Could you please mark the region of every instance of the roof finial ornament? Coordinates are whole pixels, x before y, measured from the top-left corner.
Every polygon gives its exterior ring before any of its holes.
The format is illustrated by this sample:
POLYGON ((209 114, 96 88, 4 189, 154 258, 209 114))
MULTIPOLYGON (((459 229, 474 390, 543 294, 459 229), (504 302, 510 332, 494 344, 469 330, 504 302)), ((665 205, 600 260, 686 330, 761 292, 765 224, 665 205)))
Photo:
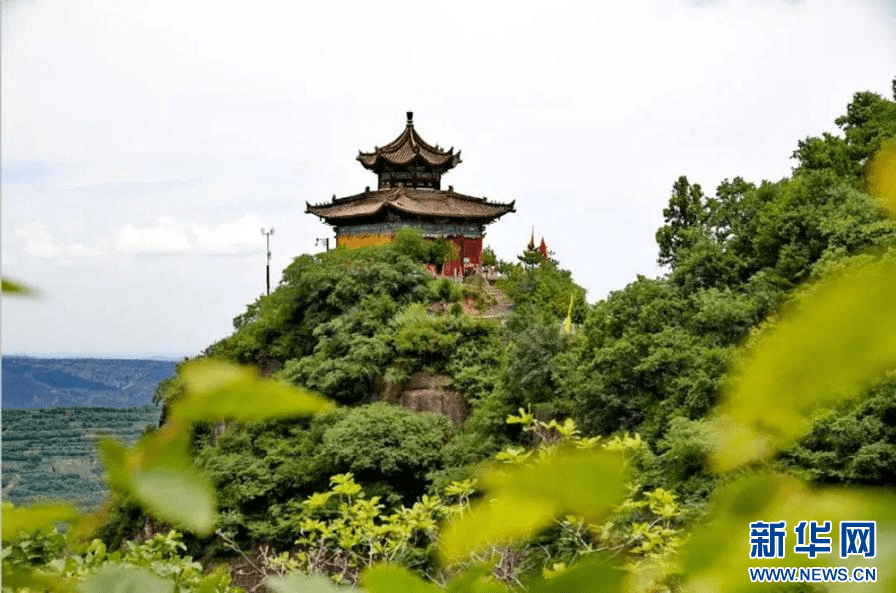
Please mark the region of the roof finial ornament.
POLYGON ((407 125, 400 135, 391 142, 383 146, 376 146, 372 152, 362 152, 356 157, 365 168, 378 174, 382 175, 386 169, 407 171, 407 167, 415 167, 419 165, 433 169, 425 174, 433 179, 420 180, 419 183, 437 183, 438 177, 460 163, 460 151, 456 155, 451 151, 447 152, 443 149, 427 143, 422 139, 414 128, 412 111, 407 111, 407 125), (415 163, 409 162, 412 157, 415 163))

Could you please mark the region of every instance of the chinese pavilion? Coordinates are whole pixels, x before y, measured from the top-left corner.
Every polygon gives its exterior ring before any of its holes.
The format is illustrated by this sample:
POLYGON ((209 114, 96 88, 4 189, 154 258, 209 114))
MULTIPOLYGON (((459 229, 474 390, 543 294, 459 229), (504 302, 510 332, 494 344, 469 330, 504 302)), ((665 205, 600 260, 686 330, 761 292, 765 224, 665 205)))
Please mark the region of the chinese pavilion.
POLYGON ((330 202, 307 206, 306 212, 316 215, 335 228, 337 246, 354 247, 386 243, 392 240, 396 231, 404 227, 421 228, 426 239, 442 237, 457 245, 459 256, 456 261, 446 263, 441 270, 443 275, 461 274, 481 264, 482 242, 485 226, 510 212, 514 212, 514 202, 499 203, 458 193, 450 185, 447 190, 441 190, 441 176, 461 162, 460 153, 426 143, 414 129, 412 112, 408 112, 406 128, 395 140, 368 153, 359 151, 357 159, 363 167, 378 175, 377 190, 366 188, 363 193, 340 198, 333 197, 330 202))

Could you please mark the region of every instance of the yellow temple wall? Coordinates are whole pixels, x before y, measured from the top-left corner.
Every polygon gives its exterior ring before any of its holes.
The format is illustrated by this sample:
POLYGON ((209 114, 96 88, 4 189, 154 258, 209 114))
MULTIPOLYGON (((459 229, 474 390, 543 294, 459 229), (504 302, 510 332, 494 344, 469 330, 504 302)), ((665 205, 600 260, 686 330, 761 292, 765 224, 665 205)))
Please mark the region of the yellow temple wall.
POLYGON ((392 233, 386 234, 340 235, 336 238, 337 247, 355 248, 375 245, 382 245, 391 242, 395 236, 392 233))

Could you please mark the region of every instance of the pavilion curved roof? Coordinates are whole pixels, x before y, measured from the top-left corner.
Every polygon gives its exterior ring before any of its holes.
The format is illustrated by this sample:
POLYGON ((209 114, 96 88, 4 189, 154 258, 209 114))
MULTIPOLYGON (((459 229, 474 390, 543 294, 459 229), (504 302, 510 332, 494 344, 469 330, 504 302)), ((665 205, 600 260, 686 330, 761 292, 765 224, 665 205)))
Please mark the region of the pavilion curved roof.
POLYGON ((405 130, 393 141, 382 147, 375 147, 374 151, 367 153, 360 151, 357 159, 367 169, 378 171, 385 162, 394 165, 407 165, 418 159, 431 166, 441 168, 444 172, 461 162, 460 151, 454 153, 453 147, 446 151, 437 145, 433 146, 424 141, 413 127, 413 112, 407 112, 408 121, 405 130))
POLYGON ((490 202, 486 199, 458 194, 452 190, 448 191, 398 186, 399 187, 377 190, 337 199, 327 203, 312 205, 306 202, 306 212, 316 215, 332 224, 353 219, 372 216, 386 209, 413 216, 429 216, 443 218, 475 219, 489 222, 509 212, 514 212, 515 201, 508 203, 490 202))

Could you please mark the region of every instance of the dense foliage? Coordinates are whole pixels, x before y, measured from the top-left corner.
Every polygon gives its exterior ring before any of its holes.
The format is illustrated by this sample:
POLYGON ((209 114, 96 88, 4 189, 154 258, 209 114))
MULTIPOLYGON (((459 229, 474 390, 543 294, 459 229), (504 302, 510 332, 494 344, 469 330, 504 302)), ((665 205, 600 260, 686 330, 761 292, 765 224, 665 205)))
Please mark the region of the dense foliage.
POLYGON ((88 593, 105 593, 128 586, 130 591, 197 593, 238 593, 243 590, 231 586, 232 579, 225 565, 206 572, 202 565, 186 554, 181 534, 173 530, 156 534, 142 542, 127 541, 122 550, 111 550, 99 539, 92 540, 77 553, 64 554, 67 542, 64 534, 53 528, 44 528, 12 538, 4 538, 4 591, 69 591, 72 584, 78 583, 81 591, 88 593), (39 567, 45 570, 28 573, 20 569, 24 567, 39 567))
POLYGON ((220 526, 241 542, 264 541, 282 548, 295 539, 295 514, 305 497, 326 487, 333 474, 352 473, 367 486, 367 490, 394 505, 411 501, 425 491, 428 473, 442 466, 442 448, 448 432, 448 424, 444 417, 432 414, 415 414, 400 408, 379 403, 355 408, 344 408, 332 414, 307 421, 295 420, 242 424, 229 427, 215 445, 202 448, 197 457, 198 464, 208 472, 217 487, 219 507, 224 511, 220 526))

